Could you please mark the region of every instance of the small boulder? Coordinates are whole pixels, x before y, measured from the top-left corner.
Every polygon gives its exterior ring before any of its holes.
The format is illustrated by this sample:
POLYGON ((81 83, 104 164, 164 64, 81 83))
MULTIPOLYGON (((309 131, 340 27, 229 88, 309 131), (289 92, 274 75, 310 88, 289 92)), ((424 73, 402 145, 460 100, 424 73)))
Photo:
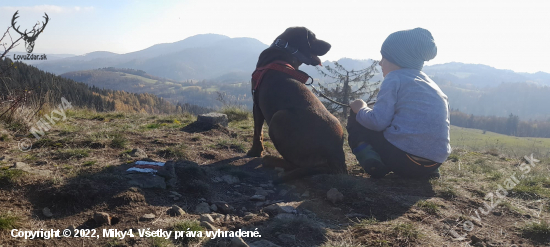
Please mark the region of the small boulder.
POLYGON ((240 181, 239 178, 236 177, 231 175, 225 175, 220 178, 225 182, 230 185, 237 183, 241 182, 240 181))
POLYGON ((211 112, 212 113, 202 114, 198 115, 197 120, 197 122, 201 122, 213 125, 219 124, 220 125, 226 127, 228 126, 228 118, 226 114, 211 112))
POLYGON ((327 199, 333 203, 333 204, 337 204, 335 203, 342 201, 344 197, 342 193, 340 192, 335 188, 331 188, 327 193, 327 199))
POLYGON ((202 214, 200 217, 200 222, 207 222, 213 224, 215 223, 215 221, 212 217, 211 215, 207 214, 202 214))
POLYGON ((48 218, 54 217, 53 216, 53 215, 48 207, 44 207, 42 211, 44 216, 48 218))
POLYGON ((216 205, 215 204, 211 204, 213 205, 210 205, 210 209, 214 212, 218 211, 218 209, 216 205))
POLYGON ((265 199, 266 199, 264 195, 255 195, 249 198, 251 199, 249 200, 254 201, 265 201, 265 199))
POLYGON ((149 213, 151 214, 145 214, 139 219, 142 221, 151 221, 155 219, 155 214, 149 213))
POLYGON ((141 159, 148 158, 148 157, 144 150, 143 150, 139 148, 136 148, 134 149, 128 154, 132 157, 136 157, 141 159))
POLYGON ((173 205, 171 209, 169 209, 169 215, 174 216, 180 216, 186 214, 184 210, 180 207, 176 205, 173 205))
POLYGON ((217 207, 219 211, 220 212, 224 214, 229 214, 234 212, 235 210, 236 209, 227 203, 223 201, 216 201, 218 202, 214 202, 214 203, 217 207))
POLYGON ((210 213, 210 207, 208 203, 204 202, 200 203, 195 207, 195 213, 200 214, 205 214, 210 213))
POLYGON ((102 212, 95 212, 93 216, 94 221, 99 225, 111 225, 111 217, 108 213, 102 212))
POLYGON ((201 221, 203 222, 200 222, 200 225, 207 229, 209 231, 215 231, 218 229, 211 224, 205 221, 201 221))

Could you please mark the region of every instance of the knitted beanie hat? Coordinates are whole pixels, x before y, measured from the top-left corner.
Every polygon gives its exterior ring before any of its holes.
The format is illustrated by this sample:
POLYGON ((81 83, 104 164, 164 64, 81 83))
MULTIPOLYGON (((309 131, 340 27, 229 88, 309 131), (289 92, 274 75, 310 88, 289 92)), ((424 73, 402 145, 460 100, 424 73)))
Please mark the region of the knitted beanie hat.
POLYGON ((437 54, 437 48, 431 34, 428 30, 421 28, 416 28, 414 29, 400 31, 390 34, 384 42, 381 49, 381 53, 384 58, 397 65, 403 68, 410 68, 420 70, 422 70, 424 62, 433 59, 437 54))

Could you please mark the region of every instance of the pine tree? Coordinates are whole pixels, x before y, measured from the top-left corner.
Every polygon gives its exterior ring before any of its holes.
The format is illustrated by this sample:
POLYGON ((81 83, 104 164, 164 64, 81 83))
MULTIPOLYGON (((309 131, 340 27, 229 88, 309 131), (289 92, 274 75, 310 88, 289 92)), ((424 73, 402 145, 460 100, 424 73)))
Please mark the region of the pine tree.
MULTIPOLYGON (((378 71, 376 67, 379 61, 373 61, 369 67, 359 70, 348 70, 338 63, 334 61, 334 68, 327 65, 324 70, 317 68, 317 69, 323 76, 335 80, 327 85, 318 84, 321 93, 334 100, 344 104, 349 105, 351 99, 361 99, 364 95, 368 94, 367 102, 368 102, 375 98, 378 92, 380 82, 371 82, 370 80, 378 71)), ((326 108, 333 114, 341 110, 340 118, 347 119, 349 107, 340 105, 327 101, 322 101, 326 108)))

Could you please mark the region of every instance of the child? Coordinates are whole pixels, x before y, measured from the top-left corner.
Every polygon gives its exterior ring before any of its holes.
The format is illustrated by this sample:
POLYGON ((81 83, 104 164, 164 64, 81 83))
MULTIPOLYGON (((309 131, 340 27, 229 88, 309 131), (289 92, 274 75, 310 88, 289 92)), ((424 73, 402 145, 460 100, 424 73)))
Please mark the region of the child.
POLYGON ((447 158, 451 151, 449 132, 450 125, 448 99, 438 86, 421 70, 425 61, 433 59, 437 53, 437 49, 430 31, 420 28, 393 32, 384 42, 381 49, 382 59, 380 63, 384 78, 375 105, 372 109, 362 100, 356 100, 350 104, 351 110, 356 114, 351 114, 348 123, 349 143, 361 166, 374 178, 381 177, 392 171, 399 176, 410 178, 439 177, 439 167, 447 158))

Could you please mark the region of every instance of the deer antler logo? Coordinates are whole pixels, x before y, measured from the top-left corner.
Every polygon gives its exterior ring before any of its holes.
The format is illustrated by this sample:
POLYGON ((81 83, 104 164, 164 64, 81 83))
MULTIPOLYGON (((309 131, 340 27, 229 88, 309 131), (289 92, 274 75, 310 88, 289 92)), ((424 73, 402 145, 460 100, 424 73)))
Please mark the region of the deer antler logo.
POLYGON ((15 27, 16 23, 15 20, 20 17, 18 15, 17 17, 18 11, 16 11, 12 19, 12 26, 16 32, 17 32, 21 35, 22 35, 25 42, 25 46, 28 53, 32 53, 32 52, 34 48, 35 41, 40 33, 43 32, 43 31, 49 20, 49 16, 45 13, 45 22, 42 22, 42 27, 38 29, 33 28, 28 34, 26 29, 24 33, 22 33, 18 30, 19 26, 17 28, 15 27))

